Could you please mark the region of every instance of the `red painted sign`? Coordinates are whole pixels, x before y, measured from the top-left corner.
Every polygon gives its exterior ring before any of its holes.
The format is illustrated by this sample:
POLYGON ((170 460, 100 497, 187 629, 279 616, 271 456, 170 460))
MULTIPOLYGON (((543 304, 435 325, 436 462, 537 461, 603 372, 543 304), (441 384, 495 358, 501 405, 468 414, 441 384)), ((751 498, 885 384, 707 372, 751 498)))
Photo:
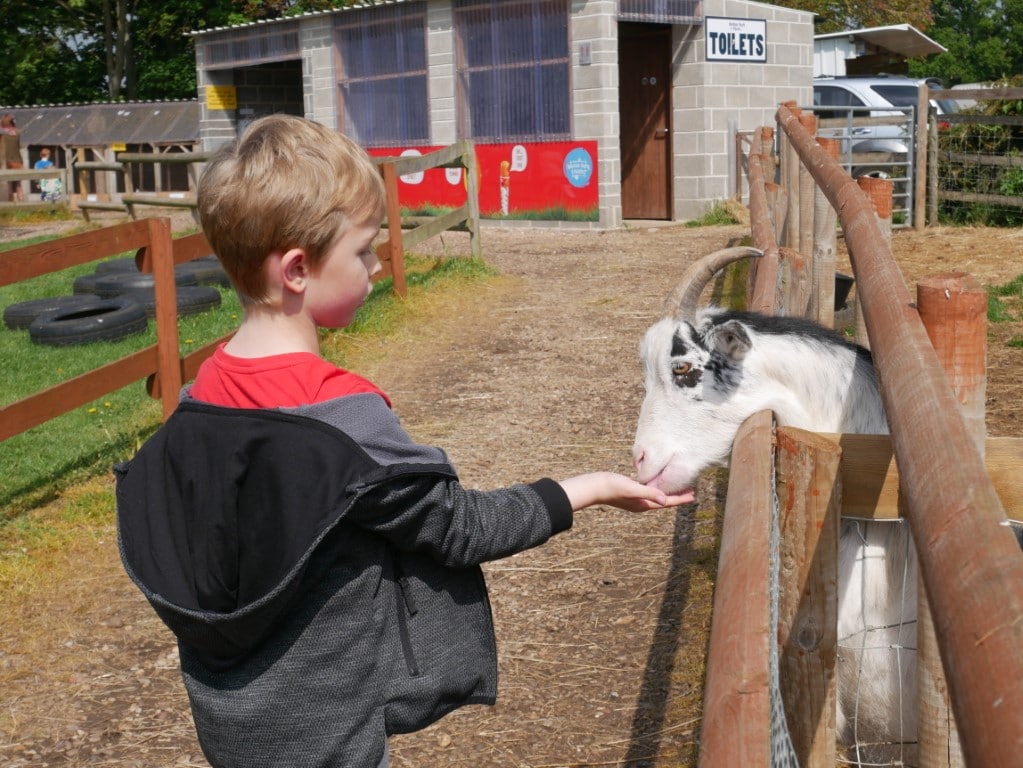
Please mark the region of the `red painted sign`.
MULTIPOLYGON (((479 200, 481 215, 490 218, 511 218, 557 220, 598 220, 598 179, 596 161, 596 141, 577 142, 502 144, 496 145, 478 144, 475 148, 479 171, 479 200)), ((399 199, 403 209, 411 213, 419 211, 434 213, 439 209, 450 209, 463 205, 467 196, 462 168, 437 168, 399 178, 399 199)), ((376 156, 424 155, 440 147, 370 148, 369 153, 376 156)))

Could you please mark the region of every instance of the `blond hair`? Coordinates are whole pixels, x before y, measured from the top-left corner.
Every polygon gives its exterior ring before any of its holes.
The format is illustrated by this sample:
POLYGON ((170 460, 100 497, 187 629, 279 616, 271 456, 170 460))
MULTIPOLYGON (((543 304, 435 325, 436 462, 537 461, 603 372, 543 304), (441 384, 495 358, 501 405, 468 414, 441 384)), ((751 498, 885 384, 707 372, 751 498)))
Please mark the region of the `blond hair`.
POLYGON ((207 239, 244 301, 261 302, 267 299, 263 263, 272 252, 303 247, 314 270, 331 244, 350 227, 381 222, 386 208, 386 193, 378 170, 364 150, 348 137, 310 120, 281 114, 264 117, 253 122, 240 139, 221 147, 210 160, 199 182, 197 198, 201 224, 207 239))

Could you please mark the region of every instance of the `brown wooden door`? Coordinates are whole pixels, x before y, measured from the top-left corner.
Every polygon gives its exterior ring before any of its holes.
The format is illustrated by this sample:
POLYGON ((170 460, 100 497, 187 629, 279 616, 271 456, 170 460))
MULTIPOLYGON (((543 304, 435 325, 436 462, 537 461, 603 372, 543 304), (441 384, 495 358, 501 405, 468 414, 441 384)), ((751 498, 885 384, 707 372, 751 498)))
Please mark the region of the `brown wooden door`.
POLYGON ((622 160, 622 210, 624 219, 671 219, 672 209, 671 186, 671 132, 670 128, 671 92, 671 46, 670 27, 624 23, 619 25, 619 64, 620 148, 622 160))

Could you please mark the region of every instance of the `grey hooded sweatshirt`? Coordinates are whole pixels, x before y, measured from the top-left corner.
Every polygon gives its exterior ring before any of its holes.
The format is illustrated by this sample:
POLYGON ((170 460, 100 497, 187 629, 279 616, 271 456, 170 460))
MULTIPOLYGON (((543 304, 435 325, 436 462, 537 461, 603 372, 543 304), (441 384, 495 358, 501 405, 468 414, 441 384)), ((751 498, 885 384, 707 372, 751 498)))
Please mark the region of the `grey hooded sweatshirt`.
POLYGON ((188 398, 131 460, 116 467, 119 549, 128 574, 177 638, 182 671, 200 744, 214 767, 378 766, 388 735, 421 729, 461 705, 494 703, 497 685, 496 643, 481 563, 533 547, 572 525, 572 510, 564 491, 552 479, 486 492, 465 489, 442 450, 414 443, 378 394, 359 394, 290 410, 246 410, 207 405, 188 398))

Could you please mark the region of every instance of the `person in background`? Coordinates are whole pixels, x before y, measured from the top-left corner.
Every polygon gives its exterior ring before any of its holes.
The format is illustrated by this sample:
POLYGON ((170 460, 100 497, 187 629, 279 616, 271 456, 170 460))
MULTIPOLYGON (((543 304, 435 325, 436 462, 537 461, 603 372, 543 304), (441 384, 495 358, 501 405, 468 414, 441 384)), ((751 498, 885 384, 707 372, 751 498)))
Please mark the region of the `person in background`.
MULTIPOLYGON (((56 202, 62 196, 62 184, 60 179, 41 179, 39 183, 42 201, 56 202)), ((54 167, 54 164, 50 157, 50 149, 45 147, 40 150, 40 158, 34 165, 35 170, 45 170, 54 167)))
MULTIPOLYGON (((24 165, 21 154, 20 143, 20 133, 17 128, 14 116, 7 112, 0 119, 0 136, 2 140, 4 161, 7 169, 23 169, 24 165)), ((19 202, 25 201, 21 180, 9 182, 10 198, 19 202)))

